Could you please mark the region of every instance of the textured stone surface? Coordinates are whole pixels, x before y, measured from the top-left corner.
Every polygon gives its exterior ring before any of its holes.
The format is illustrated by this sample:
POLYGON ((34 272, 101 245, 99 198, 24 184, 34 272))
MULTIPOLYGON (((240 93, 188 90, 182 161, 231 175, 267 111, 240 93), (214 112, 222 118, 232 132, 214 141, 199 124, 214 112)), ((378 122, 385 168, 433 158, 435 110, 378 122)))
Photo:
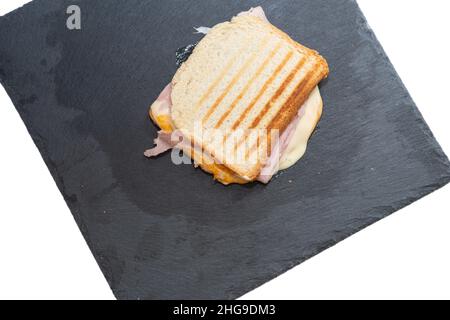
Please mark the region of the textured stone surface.
POLYGON ((143 1, 139 0, 91 1, 37 0, 0 19, 0 78, 40 151, 92 251, 116 296, 123 299, 182 298, 235 298, 262 284, 352 234, 450 182, 450 168, 448 160, 441 150, 354 1, 292 1, 143 1), (325 105, 324 116, 303 160, 265 186, 259 184, 225 187, 212 181, 210 176, 193 167, 172 165, 169 154, 150 161, 144 158, 142 151, 151 146, 156 130, 147 117, 148 107, 175 72, 174 53, 177 48, 200 40, 191 27, 202 25, 210 26, 228 19, 234 14, 257 4, 263 5, 270 20, 297 40, 320 51, 329 60, 331 75, 321 86, 325 105), (66 27, 66 9, 69 4, 79 4, 82 14, 82 31, 69 31, 66 27))

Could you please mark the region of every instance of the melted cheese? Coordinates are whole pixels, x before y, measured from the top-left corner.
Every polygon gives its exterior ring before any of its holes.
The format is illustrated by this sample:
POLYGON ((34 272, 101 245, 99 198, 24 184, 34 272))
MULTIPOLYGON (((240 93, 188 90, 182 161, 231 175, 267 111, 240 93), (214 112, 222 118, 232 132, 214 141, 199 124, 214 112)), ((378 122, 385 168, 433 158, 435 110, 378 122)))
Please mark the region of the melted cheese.
POLYGON ((174 127, 170 113, 170 109, 164 110, 165 106, 163 102, 156 100, 150 108, 149 113, 149 114, 151 118, 160 128, 162 130, 169 133, 174 131, 174 127))
POLYGON ((302 112, 303 114, 300 119, 293 135, 286 149, 281 157, 280 162, 279 170, 284 170, 292 166, 302 158, 306 151, 308 141, 322 115, 323 105, 319 89, 316 87, 308 99, 302 107, 302 112))

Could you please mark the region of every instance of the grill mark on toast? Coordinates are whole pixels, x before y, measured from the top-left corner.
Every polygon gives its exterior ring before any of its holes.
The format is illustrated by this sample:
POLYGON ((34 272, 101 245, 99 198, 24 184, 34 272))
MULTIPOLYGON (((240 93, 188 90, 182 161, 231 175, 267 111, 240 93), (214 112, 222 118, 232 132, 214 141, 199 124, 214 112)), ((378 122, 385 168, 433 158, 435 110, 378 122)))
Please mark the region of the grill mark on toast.
MULTIPOLYGON (((303 88, 313 79, 314 79, 313 75, 316 73, 315 68, 315 64, 306 74, 295 88, 292 95, 287 99, 286 103, 282 106, 277 114, 281 113, 284 107, 287 106, 291 105, 299 95, 300 94, 296 94, 297 92, 303 88)), ((274 119, 277 117, 274 117, 267 127, 268 129, 268 150, 271 150, 271 145, 270 132, 273 128, 272 124, 274 119)), ((259 143, 259 135, 258 137, 258 141, 252 145, 252 147, 247 150, 246 157, 248 158, 250 154, 255 148, 259 143)), ((262 120, 262 116, 261 118, 258 122, 258 125, 261 120, 262 120)))
MULTIPOLYGON (((245 151, 245 160, 248 161, 252 151, 259 151, 260 144, 261 140, 260 139, 262 134, 259 129, 257 135, 256 140, 251 146, 251 148, 246 148, 245 151)), ((246 142, 246 138, 242 139, 244 140, 239 141, 239 143, 238 148, 242 143, 246 142)))
MULTIPOLYGON (((260 142, 260 138, 261 138, 260 134, 258 132, 257 140, 251 147, 246 149, 245 159, 248 159, 250 156, 252 152, 256 152, 259 151, 260 142)), ((242 144, 242 142, 241 140, 239 144, 242 144)))
MULTIPOLYGON (((256 72, 241 91, 239 94, 231 104, 230 108, 224 113, 215 126, 216 129, 218 129, 234 109, 237 104, 245 95, 251 86, 254 82, 260 75, 264 69, 270 61, 275 55, 281 47, 282 43, 279 43, 270 53, 269 55, 259 67, 256 72)), ((266 43, 267 41, 269 39, 266 39, 266 43)))
MULTIPOLYGON (((244 64, 233 77, 231 81, 224 90, 222 94, 218 97, 211 107, 208 110, 206 114, 203 118, 202 120, 202 124, 205 124, 206 122, 214 112, 226 96, 228 94, 229 94, 234 85, 238 82, 240 78, 242 73, 243 73, 249 68, 251 64, 259 53, 259 50, 257 50, 246 60, 244 64)), ((268 41, 268 37, 267 37, 258 45, 258 49, 259 49, 268 41)))
MULTIPOLYGON (((282 61, 277 67, 275 71, 269 79, 267 80, 258 94, 247 107, 241 115, 235 122, 232 127, 232 131, 236 130, 237 128, 244 119, 263 95, 269 86, 276 78, 281 71, 291 58, 293 55, 292 51, 286 55, 282 61)), ((234 153, 245 139, 245 137, 241 139, 234 147, 234 153)), ((274 96, 273 96, 266 105, 265 108, 269 105, 269 108, 272 103, 274 96)), ((284 89, 281 92, 286 88, 284 86, 285 82, 280 88, 284 89)), ((229 134, 225 136, 224 141, 228 138, 229 134)), ((281 93, 277 94, 279 90, 277 90, 276 95, 280 95, 281 93)), ((295 69, 294 76, 298 70, 295 69)), ((248 158, 247 153, 245 158, 248 158)))
POLYGON ((194 111, 195 112, 197 112, 201 106, 206 100, 210 95, 213 90, 219 85, 225 76, 226 74, 232 66, 240 56, 242 51, 238 50, 225 66, 219 75, 212 84, 211 84, 195 106, 194 111))
POLYGON ((276 92, 269 101, 260 112, 256 118, 255 118, 250 127, 250 129, 257 127, 268 111, 279 98, 293 80, 297 74, 305 64, 307 60, 304 56, 297 64, 294 69, 286 78, 282 84, 278 89, 276 92))
POLYGON ((245 119, 248 114, 263 95, 269 86, 271 84, 274 82, 278 75, 282 70, 283 68, 291 58, 293 56, 293 52, 291 50, 284 58, 282 62, 278 65, 275 71, 268 80, 267 80, 258 94, 246 108, 242 114, 240 116, 235 122, 232 127, 232 130, 236 130, 240 123, 245 119))
MULTIPOLYGON (((256 128, 272 105, 279 99, 281 95, 291 83, 297 74, 305 64, 307 61, 307 57, 302 57, 295 67, 293 71, 286 78, 280 87, 258 115, 251 124, 250 129, 256 128)), ((255 148, 255 144, 259 149, 260 140, 260 136, 258 134, 258 138, 256 142, 251 148, 247 149, 245 157, 247 159, 249 158, 251 151, 255 148)), ((308 77, 310 72, 308 72, 297 87, 297 88, 301 86, 308 77)), ((271 150, 271 139, 268 139, 268 143, 267 150, 271 150)), ((296 90, 294 88, 294 93, 296 90)))
MULTIPOLYGON (((285 108, 290 106, 295 103, 302 105, 307 99, 311 91, 306 91, 302 89, 306 88, 313 88, 317 83, 312 83, 316 80, 316 76, 320 71, 320 67, 319 69, 316 63, 297 87, 296 88, 293 93, 285 104, 283 105, 278 114, 281 114, 285 108), (297 94, 295 93, 300 92, 297 94)), ((273 128, 274 124, 278 117, 274 117, 268 125, 269 131, 273 128)), ((271 144, 271 137, 269 136, 267 137, 269 145, 271 144)))
MULTIPOLYGON (((281 114, 285 108, 295 103, 297 98, 299 100, 298 104, 302 105, 305 102, 312 90, 307 92, 302 88, 308 88, 311 82, 315 81, 316 77, 315 77, 318 72, 317 66, 318 65, 314 64, 309 72, 305 76, 302 80, 296 87, 293 92, 293 93, 286 102, 281 108, 278 114, 281 114)), ((269 131, 272 127, 273 129, 273 124, 277 117, 274 117, 269 124, 268 127, 269 131)))

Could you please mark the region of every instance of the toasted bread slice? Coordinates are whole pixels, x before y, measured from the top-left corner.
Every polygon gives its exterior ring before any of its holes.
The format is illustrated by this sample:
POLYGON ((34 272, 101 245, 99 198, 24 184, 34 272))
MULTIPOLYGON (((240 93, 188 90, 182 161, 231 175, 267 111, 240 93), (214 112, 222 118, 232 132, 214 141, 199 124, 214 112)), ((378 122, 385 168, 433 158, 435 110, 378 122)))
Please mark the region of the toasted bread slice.
POLYGON ((227 167, 245 180, 251 181, 256 180, 271 152, 271 136, 267 133, 268 139, 251 140, 248 128, 263 132, 277 130, 281 134, 297 114, 299 109, 319 82, 328 75, 328 64, 318 53, 299 44, 274 26, 256 17, 248 16, 240 16, 214 27, 197 46, 190 58, 180 67, 173 79, 172 110, 173 123, 184 135, 197 143, 219 163, 227 167), (235 141, 234 149, 227 149, 220 145, 220 141, 226 142, 232 132, 244 132, 235 141), (206 139, 199 131, 199 127, 208 133, 210 129, 220 130, 224 135, 224 140, 216 139, 209 134, 206 139), (229 150, 246 152, 243 161, 228 161, 229 150))

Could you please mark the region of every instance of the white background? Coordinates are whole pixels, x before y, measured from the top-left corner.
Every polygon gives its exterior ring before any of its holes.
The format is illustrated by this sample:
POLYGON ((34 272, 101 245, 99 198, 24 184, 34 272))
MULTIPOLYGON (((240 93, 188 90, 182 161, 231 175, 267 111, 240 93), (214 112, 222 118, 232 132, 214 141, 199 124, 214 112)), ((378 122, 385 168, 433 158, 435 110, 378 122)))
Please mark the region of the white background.
MULTIPOLYGON (((114 299, 110 290, 54 182, 9 98, 0 85, 0 299, 114 299)), ((383 299, 450 298, 450 185, 357 234, 245 296, 249 299, 364 299, 368 298, 383 299)), ((358 0, 360 5, 374 30, 445 152, 450 156, 450 105, 449 101, 450 51, 449 31, 450 27, 450 2, 446 0, 358 0)), ((0 16, 27 2, 23 0, 0 1, 0 16)))

